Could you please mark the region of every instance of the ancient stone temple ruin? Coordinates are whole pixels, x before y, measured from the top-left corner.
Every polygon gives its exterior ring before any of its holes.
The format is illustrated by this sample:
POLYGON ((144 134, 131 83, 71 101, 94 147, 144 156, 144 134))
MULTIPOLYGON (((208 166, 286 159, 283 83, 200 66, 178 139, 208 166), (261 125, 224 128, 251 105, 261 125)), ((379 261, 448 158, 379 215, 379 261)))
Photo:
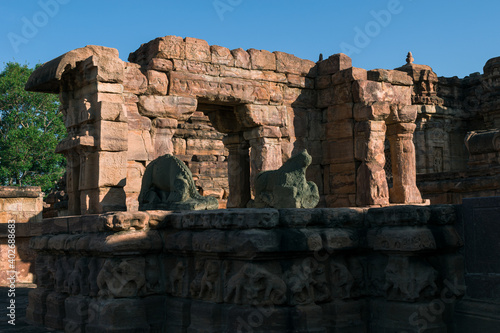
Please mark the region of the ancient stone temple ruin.
POLYGON ((36 270, 38 288, 31 292, 27 318, 34 323, 69 332, 445 332, 461 327, 497 325, 500 321, 494 314, 500 308, 488 301, 500 299, 500 292, 481 293, 481 284, 497 281, 490 273, 500 273, 499 263, 471 264, 476 254, 496 245, 491 236, 481 232, 483 222, 493 231, 498 201, 470 202, 466 205, 428 205, 461 203, 462 198, 499 194, 494 186, 500 181, 498 131, 500 120, 494 92, 500 72, 500 60, 489 61, 484 74, 463 78, 438 78, 429 66, 414 64, 410 54, 405 65, 395 70, 355 68, 347 55, 337 54, 316 63, 281 52, 230 50, 198 39, 167 36, 145 43, 124 62, 115 49, 92 45, 68 52, 36 69, 26 86, 27 90, 59 94, 68 136, 56 149, 67 157, 68 216, 43 220, 43 235, 31 239, 31 246, 38 252, 36 270), (167 153, 186 164, 198 192, 221 210, 159 210, 151 206, 140 206, 141 185, 148 166, 167 153), (308 153, 306 180, 302 179, 319 202, 314 209, 281 208, 254 198, 270 183, 262 172, 276 170, 305 149, 308 153), (484 321, 474 318, 475 303, 487 308, 484 321), (452 186, 467 181, 475 186, 452 186), (475 221, 478 212, 485 210, 483 218, 475 221))
POLYGON ((309 169, 310 178, 320 187, 323 207, 386 205, 390 203, 423 203, 415 182, 415 150, 412 142, 418 107, 412 104, 412 78, 401 71, 368 71, 352 67, 350 58, 340 53, 318 64, 280 52, 230 50, 194 38, 163 37, 145 44, 129 56, 129 62, 121 61, 116 50, 102 47, 90 46, 72 51, 46 64, 32 76, 27 86, 29 90, 59 93, 69 135, 57 148, 68 160, 68 187, 70 214, 82 214, 136 209, 141 177, 147 164, 158 156, 172 154, 184 160, 197 178, 203 193, 217 195, 223 207, 227 197, 227 207, 245 207, 252 194, 253 181, 259 172, 276 169, 294 153, 306 148, 314 158, 309 169), (386 137, 390 144, 393 186, 390 194, 386 179, 384 150, 386 137))

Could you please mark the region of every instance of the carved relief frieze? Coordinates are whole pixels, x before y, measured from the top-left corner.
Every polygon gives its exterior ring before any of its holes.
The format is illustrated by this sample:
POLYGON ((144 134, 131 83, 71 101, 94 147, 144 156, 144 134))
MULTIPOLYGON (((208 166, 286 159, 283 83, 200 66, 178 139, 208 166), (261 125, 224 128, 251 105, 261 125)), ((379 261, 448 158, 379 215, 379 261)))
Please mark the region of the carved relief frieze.
POLYGON ((97 284, 99 288, 99 296, 105 297, 108 296, 117 297, 132 297, 137 296, 142 293, 146 283, 145 274, 145 258, 123 258, 121 259, 106 259, 102 268, 97 277, 97 284))

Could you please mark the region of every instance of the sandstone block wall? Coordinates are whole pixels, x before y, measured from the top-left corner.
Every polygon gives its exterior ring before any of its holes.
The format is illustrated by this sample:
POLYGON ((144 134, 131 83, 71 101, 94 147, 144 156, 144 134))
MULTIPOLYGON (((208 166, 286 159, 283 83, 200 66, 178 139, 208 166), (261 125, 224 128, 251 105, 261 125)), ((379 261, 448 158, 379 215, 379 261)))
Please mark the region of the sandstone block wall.
POLYGON ((340 53, 317 63, 297 58, 290 54, 260 50, 231 50, 197 39, 166 36, 144 44, 129 56, 129 62, 120 61, 116 50, 92 46, 74 50, 46 64, 34 73, 27 85, 29 90, 59 93, 69 136, 57 149, 68 157, 68 190, 70 215, 122 210, 136 211, 142 176, 148 163, 157 157, 166 154, 176 154, 190 167, 200 192, 217 197, 221 207, 244 207, 253 195, 254 180, 259 172, 278 168, 293 154, 306 148, 314 160, 307 171, 307 178, 317 183, 321 196, 320 207, 387 205, 391 203, 423 203, 415 183, 415 149, 412 142, 416 110, 411 104, 412 79, 404 72, 379 70, 368 71, 352 67, 350 58, 340 53), (384 149, 387 140, 392 163, 386 167, 384 149), (384 168, 391 170, 393 187, 389 190, 384 168))
POLYGON ((9 252, 9 220, 15 221, 15 269, 18 273, 16 280, 17 283, 34 283, 34 264, 36 256, 35 252, 29 248, 30 237, 39 235, 41 232, 41 228, 43 204, 43 194, 40 187, 17 187, 1 186, 0 191, 0 268, 1 273, 0 280, 0 286, 6 286, 10 284, 7 278, 7 272, 13 270, 10 266, 9 258, 12 251, 9 252))
POLYGON ((147 164, 158 156, 169 153, 177 154, 190 166, 200 192, 218 197, 221 206, 239 207, 244 206, 252 194, 253 180, 260 171, 278 168, 295 150, 307 148, 314 159, 309 173, 322 190, 321 149, 321 112, 315 108, 316 96, 314 89, 315 63, 283 53, 258 50, 230 50, 217 46, 210 46, 203 40, 166 36, 143 45, 124 62, 118 58, 116 50, 92 46, 72 51, 48 63, 33 76, 27 87, 32 90, 59 93, 69 133, 68 139, 57 148, 68 157, 68 180, 69 212, 79 214, 116 210, 136 210, 141 177, 147 164), (295 112, 306 116, 306 126, 295 134, 295 112), (53 82, 60 82, 59 88, 53 82))
POLYGON ((41 213, 43 209, 43 194, 40 187, 24 187, 4 186, 0 186, 0 223, 6 223, 10 220, 14 220, 18 223, 37 222, 42 222, 42 217, 41 213))
POLYGON ((200 194, 204 196, 215 196, 219 201, 219 207, 224 209, 227 205, 227 199, 229 194, 228 169, 227 161, 229 153, 223 142, 224 135, 213 128, 208 117, 203 112, 197 111, 184 123, 179 125, 172 139, 173 147, 173 154, 180 159, 186 164, 193 174, 195 184, 199 190, 200 194))
POLYGON ((397 69, 407 71, 414 81, 413 104, 418 105, 417 128, 415 134, 415 140, 417 160, 418 187, 422 191, 424 198, 430 199, 432 203, 461 203, 463 198, 493 196, 499 194, 500 175, 496 158, 497 152, 493 138, 482 134, 482 131, 495 132, 498 128, 498 98, 495 92, 498 88, 499 66, 499 58, 493 58, 486 63, 483 74, 475 73, 462 79, 455 77, 450 78, 438 77, 429 66, 410 64, 397 69))
POLYGON ((325 130, 325 140, 323 144, 323 156, 326 202, 326 206, 331 207, 386 205, 390 203, 423 203, 415 183, 415 149, 413 143, 414 122, 416 118, 416 108, 411 105, 411 92, 412 80, 407 74, 398 71, 378 70, 367 71, 363 69, 352 67, 350 58, 341 53, 319 63, 317 83, 318 93, 318 107, 322 108, 326 119, 325 130), (393 176, 393 187, 389 190, 385 168, 386 160, 384 151, 386 139, 390 142, 389 152, 392 162, 389 167, 393 176))
POLYGON ((365 206, 423 202, 415 181, 417 173, 426 198, 436 203, 459 203, 462 197, 491 194, 488 188, 473 190, 459 189, 461 181, 475 179, 480 162, 469 163, 474 154, 468 152, 463 140, 469 131, 497 128, 499 115, 495 92, 499 70, 498 59, 488 60, 483 75, 475 74, 463 79, 438 77, 429 66, 413 64, 411 58, 407 64, 394 70, 364 70, 352 66, 351 59, 341 53, 315 63, 285 53, 260 50, 230 50, 198 39, 167 36, 150 41, 131 54, 127 62, 120 59, 116 50, 94 46, 77 49, 47 63, 34 73, 26 89, 59 94, 69 136, 57 149, 68 158, 68 177, 69 215, 121 210, 137 211, 141 179, 147 164, 158 156, 169 153, 180 157, 192 170, 199 192, 217 197, 221 207, 244 207, 253 194, 253 180, 260 171, 276 169, 294 153, 306 148, 314 159, 306 176, 319 186, 321 198, 319 207, 365 206))
MULTIPOLYGON (((138 102, 128 104, 128 113, 140 116, 146 123, 149 118, 153 127, 163 126, 153 132, 155 157, 167 153, 173 153, 187 163, 193 173, 196 184, 205 195, 212 195, 220 199, 220 206, 224 207, 229 196, 229 207, 244 206, 250 195, 249 188, 258 172, 279 167, 292 153, 290 142, 295 139, 291 118, 293 114, 291 105, 301 93, 301 89, 313 88, 313 80, 306 78, 315 64, 283 53, 254 50, 231 50, 218 46, 210 46, 203 40, 168 36, 148 42, 128 57, 131 65, 127 65, 128 76, 132 78, 130 87, 125 84, 125 93, 129 93, 128 100, 138 102), (137 81, 146 83, 143 87, 137 81), (141 88, 135 89, 138 84, 141 88)), ((147 145, 139 150, 147 150, 147 145)), ((314 100, 308 104, 313 107, 314 100)))

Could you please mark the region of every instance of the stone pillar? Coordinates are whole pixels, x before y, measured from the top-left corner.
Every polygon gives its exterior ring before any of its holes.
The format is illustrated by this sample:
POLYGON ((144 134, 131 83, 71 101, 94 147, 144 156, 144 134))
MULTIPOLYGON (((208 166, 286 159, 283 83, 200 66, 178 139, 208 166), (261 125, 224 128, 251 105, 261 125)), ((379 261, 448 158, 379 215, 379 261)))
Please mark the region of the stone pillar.
POLYGON ((278 169, 282 165, 281 134, 280 128, 272 126, 261 126, 244 132, 244 138, 250 142, 250 183, 253 194, 254 190, 255 179, 261 171, 274 170, 278 169))
MULTIPOLYGON (((68 157, 68 175, 69 213, 73 215, 100 213, 108 211, 117 211, 126 209, 125 193, 123 189, 126 181, 128 141, 128 125, 124 106, 125 102, 123 94, 123 61, 119 60, 117 50, 93 49, 94 56, 86 58, 88 50, 84 48, 76 53, 82 53, 83 60, 78 62, 64 70, 60 75, 60 92, 61 106, 65 119, 68 135, 57 147, 56 152, 63 153, 68 157)), ((64 56, 61 61, 61 66, 64 62, 64 56)))
POLYGON ((416 168, 415 147, 413 141, 413 136, 416 126, 414 123, 408 123, 401 122, 388 124, 387 136, 390 143, 393 179, 393 186, 390 190, 390 201, 393 203, 403 203, 407 204, 416 203, 422 203, 422 197, 416 185, 416 168))
POLYGON ((66 179, 66 184, 68 196, 68 215, 81 215, 80 204, 79 179, 80 179, 80 157, 75 151, 69 151, 64 154, 66 158, 67 164, 66 170, 67 174, 66 179))
POLYGON ((229 195, 227 205, 228 208, 235 208, 239 207, 244 208, 251 198, 250 183, 250 159, 249 146, 248 142, 244 140, 242 134, 231 134, 224 138, 224 145, 229 150, 228 163, 228 171, 229 195))
POLYGON ((385 161, 384 147, 385 139, 386 126, 384 121, 363 121, 356 123, 355 129, 355 156, 357 160, 361 161, 361 165, 357 171, 357 191, 356 202, 358 206, 376 205, 380 205, 384 206, 389 204, 389 192, 387 183, 386 174, 384 169, 385 161))
POLYGON ((154 154, 153 158, 155 159, 166 154, 173 154, 173 142, 172 140, 176 130, 178 122, 177 120, 170 118, 155 118, 152 123, 154 154))
POLYGON ((68 158, 68 177, 69 213, 73 215, 122 210, 126 209, 124 187, 126 178, 128 141, 128 131, 127 118, 124 107, 125 101, 123 93, 124 63, 119 57, 117 50, 98 46, 87 46, 67 53, 47 63, 36 70, 25 87, 29 91, 60 93, 61 109, 68 135, 58 146, 56 151, 65 154, 68 158))

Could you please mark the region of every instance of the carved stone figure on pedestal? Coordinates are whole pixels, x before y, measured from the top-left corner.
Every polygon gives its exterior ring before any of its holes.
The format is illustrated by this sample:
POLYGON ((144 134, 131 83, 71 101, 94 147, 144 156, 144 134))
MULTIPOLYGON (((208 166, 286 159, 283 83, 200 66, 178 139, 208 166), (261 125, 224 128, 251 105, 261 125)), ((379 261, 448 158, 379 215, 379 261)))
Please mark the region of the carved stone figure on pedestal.
POLYGON ((205 262, 202 260, 196 260, 195 263, 195 277, 193 281, 191 282, 190 287, 190 293, 192 297, 196 297, 199 295, 201 288, 201 282, 204 275, 204 268, 205 262))
POLYGON ((139 197, 139 210, 195 210, 218 209, 218 200, 213 197, 204 197, 199 194, 195 186, 191 171, 181 160, 169 154, 158 158, 150 163, 146 169, 142 182, 141 191, 139 197))
POLYGON ((319 203, 319 194, 317 185, 311 181, 307 181, 305 174, 307 167, 312 163, 312 158, 305 150, 292 157, 277 170, 263 172, 258 175, 255 181, 255 197, 254 201, 250 201, 249 206, 255 208, 263 208, 267 207, 278 208, 313 208, 319 203))
POLYGON ((89 270, 88 257, 81 257, 76 260, 75 265, 73 271, 69 275, 66 282, 68 293, 72 295, 84 294, 84 295, 88 294, 89 290, 88 281, 89 270))

